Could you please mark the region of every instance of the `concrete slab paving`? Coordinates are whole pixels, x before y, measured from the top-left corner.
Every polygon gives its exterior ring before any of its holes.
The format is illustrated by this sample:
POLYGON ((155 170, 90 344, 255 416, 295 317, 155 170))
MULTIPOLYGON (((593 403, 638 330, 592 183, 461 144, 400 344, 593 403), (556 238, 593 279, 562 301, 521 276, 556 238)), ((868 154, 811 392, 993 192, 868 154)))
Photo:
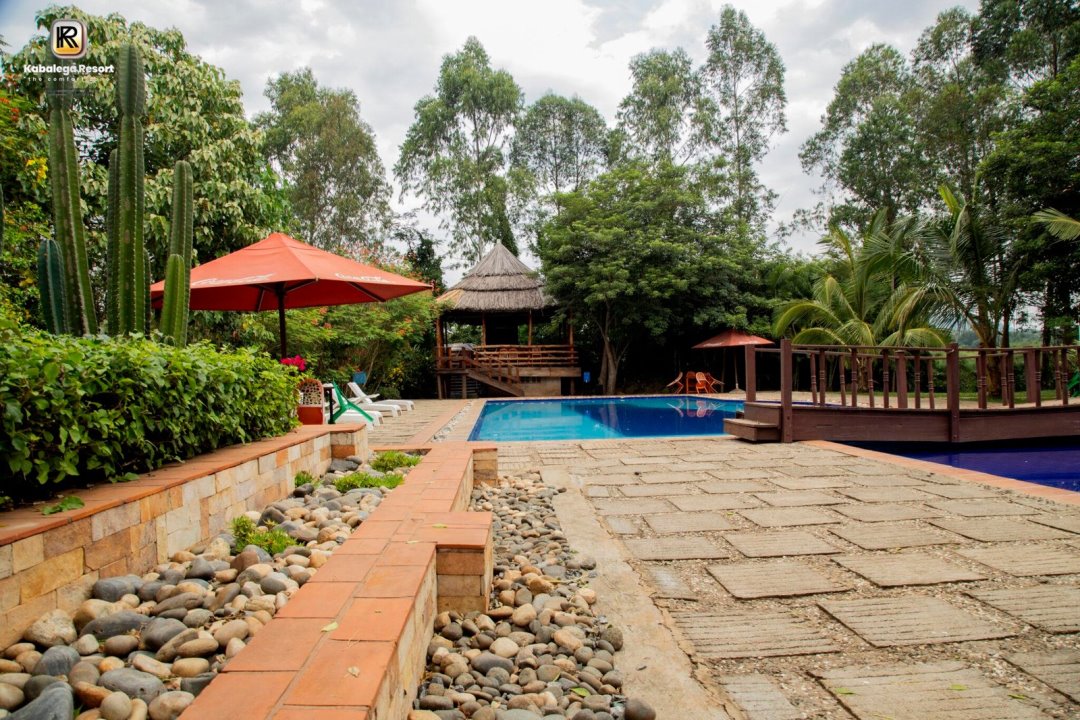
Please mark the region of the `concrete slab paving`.
POLYGON ((836 523, 840 522, 840 518, 820 509, 809 507, 795 507, 793 508, 766 508, 742 510, 738 513, 754 523, 763 527, 780 527, 814 525, 836 523))
POLYGON ((685 580, 676 569, 670 566, 648 563, 644 563, 642 567, 645 581, 653 587, 652 597, 656 598, 662 598, 686 600, 697 600, 697 593, 690 589, 685 580))
POLYGON ((1033 515, 1038 514, 1037 509, 1006 500, 990 499, 961 499, 959 500, 941 500, 928 503, 929 506, 951 513, 967 517, 998 516, 1033 515))
POLYGON ((933 499, 933 496, 926 493, 919 489, 908 486, 891 486, 889 487, 855 487, 837 490, 840 494, 864 502, 876 503, 883 502, 915 502, 933 499))
POLYGON ((670 502, 683 512, 714 511, 752 508, 762 506, 761 501, 751 495, 735 494, 725 494, 721 495, 701 495, 672 497, 670 502))
POLYGON ((772 560, 764 562, 737 562, 709 565, 706 570, 733 596, 740 599, 750 599, 770 597, 785 597, 823 593, 841 592, 850 589, 850 584, 841 584, 806 564, 796 560, 772 560))
POLYGON ((816 673, 825 687, 860 720, 920 720, 934 718, 947 718, 954 720, 1045 720, 1048 716, 959 662, 878 665, 868 667, 859 665, 816 673))
POLYGON ((698 486, 707 493, 719 494, 734 493, 745 493, 761 491, 763 492, 776 489, 767 483, 751 481, 739 481, 714 480, 698 483, 698 486))
POLYGON ((650 513, 669 512, 675 509, 672 505, 663 499, 651 498, 636 499, 612 498, 597 498, 592 501, 598 512, 603 515, 642 515, 650 513))
POLYGON ((1080 514, 1074 515, 1048 516, 1044 515, 1034 516, 1029 518, 1035 522, 1076 534, 1080 534, 1080 514))
POLYGON ((715 513, 663 513, 646 516, 645 521, 655 533, 662 534, 668 534, 692 532, 705 532, 729 530, 735 526, 723 515, 715 513))
POLYGON ((617 534, 634 535, 640 534, 642 529, 639 518, 630 516, 605 516, 604 521, 612 532, 617 534))
POLYGON ((993 498, 1000 495, 1000 491, 987 486, 970 483, 964 484, 928 484, 919 487, 921 491, 946 498, 953 499, 993 498))
POLYGON ((833 509, 850 518, 864 522, 879 522, 921 519, 940 516, 940 511, 930 509, 921 505, 910 505, 887 503, 867 503, 838 506, 833 509))
POLYGON ((1073 574, 1080 573, 1080 553, 1062 548, 1027 545, 992 545, 988 546, 957 549, 958 554, 995 569, 1020 577, 1073 574))
POLYGON ((818 605, 837 620, 875 647, 887 647, 947 643, 1008 637, 1015 634, 1014 629, 991 623, 936 597, 912 596, 908 597, 862 598, 840 600, 832 599, 819 601, 818 605))
POLYGON ((848 499, 816 490, 796 490, 798 491, 755 492, 755 496, 769 505, 777 507, 791 507, 821 505, 832 505, 850 502, 848 499))
POLYGON ((1049 652, 1016 653, 1007 657, 1008 661, 1076 702, 1080 703, 1080 650, 1062 649, 1049 652))
POLYGON ((666 497, 678 495, 689 495, 695 493, 698 489, 695 485, 688 483, 665 483, 661 484, 624 485, 619 487, 619 492, 626 497, 666 497))
POLYGON ((751 611, 732 610, 720 613, 681 611, 671 613, 677 627, 691 642, 695 652, 706 658, 734 658, 788 656, 838 652, 841 647, 810 623, 788 612, 755 610, 751 611))
POLYGON ((808 532, 795 530, 786 531, 782 531, 724 533, 724 539, 732 545, 742 554, 748 557, 759 558, 813 555, 839 553, 841 549, 808 532))
POLYGON ((968 590, 967 594, 1020 620, 1051 633, 1067 633, 1080 632, 1080 614, 1077 610, 1080 605, 1080 588, 1069 586, 1041 585, 1022 589, 986 589, 968 590))
POLYGON ((895 587, 909 585, 928 585, 955 582, 985 580, 986 576, 946 560, 921 552, 906 552, 898 554, 850 555, 835 556, 831 558, 836 563, 864 577, 880 587, 895 587))
POLYGON ((963 538, 955 534, 938 531, 913 524, 898 524, 894 525, 886 523, 862 524, 849 523, 838 527, 828 528, 830 532, 866 550, 883 550, 965 542, 963 538))
POLYGON ((727 675, 720 678, 721 687, 742 711, 747 720, 803 720, 806 716, 790 702, 773 680, 766 675, 760 674, 747 674, 743 675, 727 675))
POLYGON ((933 525, 972 539, 987 542, 1048 540, 1074 537, 1069 533, 1046 526, 1034 523, 1026 519, 980 518, 947 518, 928 521, 933 525))
POLYGON ((679 538, 668 537, 658 538, 624 539, 624 543, 633 556, 641 560, 680 560, 725 558, 730 556, 729 551, 702 537, 695 537, 679 538))
POLYGON ((808 477, 779 477, 771 478, 770 482, 785 489, 794 490, 806 490, 850 487, 852 484, 849 480, 839 476, 823 477, 810 476, 808 477))

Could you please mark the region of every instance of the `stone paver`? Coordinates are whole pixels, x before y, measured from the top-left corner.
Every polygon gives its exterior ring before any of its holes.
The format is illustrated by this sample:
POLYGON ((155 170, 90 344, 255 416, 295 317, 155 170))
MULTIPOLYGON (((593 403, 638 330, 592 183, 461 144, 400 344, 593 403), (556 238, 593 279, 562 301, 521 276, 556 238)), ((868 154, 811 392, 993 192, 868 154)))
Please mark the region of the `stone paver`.
POLYGON ((1052 516, 1040 515, 1040 516, 1029 518, 1033 521, 1058 529, 1067 531, 1076 534, 1080 534, 1080 515, 1074 515, 1052 516))
POLYGON ((1008 690, 991 682, 959 661, 918 664, 859 665, 815 673, 826 688, 859 720, 917 720, 946 717, 950 720, 1045 720, 1047 715, 1009 694, 1008 690))
POLYGON ((846 591, 851 585, 842 585, 804 563, 794 560, 776 560, 765 562, 741 562, 710 565, 707 570, 730 594, 739 599, 750 599, 766 597, 782 597, 846 591))
POLYGON ((635 476, 626 474, 620 475, 602 475, 590 474, 584 476, 578 475, 571 476, 590 485, 611 486, 619 486, 636 484, 639 479, 635 476))
POLYGON ((805 490, 803 491, 785 491, 756 493, 755 496, 772 506, 779 507, 790 507, 839 504, 848 502, 847 499, 815 490, 805 490))
POLYGON ((621 494, 627 497, 665 497, 679 495, 689 495, 695 492, 696 488, 693 484, 687 483, 672 484, 670 483, 646 485, 626 485, 618 487, 621 494))
POLYGON ((695 482, 709 479, 709 476, 704 473, 696 472, 672 472, 664 471, 662 472, 644 472, 640 476, 636 476, 638 480, 645 483, 652 484, 695 482))
POLYGON ((990 487, 973 483, 965 483, 963 484, 929 484, 919 487, 922 491, 950 499, 965 499, 988 498, 999 496, 1001 492, 990 487))
POLYGON ((660 534, 666 534, 690 532, 728 530, 733 528, 733 524, 722 515, 714 513, 663 513, 646 516, 646 521, 653 530, 660 534))
POLYGON ((671 498, 671 502, 680 510, 687 512, 729 510, 759 507, 762 503, 752 496, 736 494, 726 494, 722 495, 703 495, 679 496, 671 498))
POLYGON ((854 504, 834 507, 835 510, 850 518, 864 522, 879 522, 921 519, 940 516, 940 512, 928 509, 920 505, 906 505, 886 503, 868 503, 864 504, 854 504))
POLYGON ((733 468, 729 469, 713 469, 708 471, 708 474, 714 478, 725 482, 736 481, 743 481, 775 478, 776 474, 766 469, 758 468, 733 468))
POLYGON ((850 476, 850 472, 838 464, 836 465, 800 466, 787 463, 779 465, 775 468, 778 472, 790 477, 805 477, 850 476))
POLYGON ((957 500, 941 500, 929 503, 930 506, 947 512, 967 517, 1025 515, 1038 514, 1036 509, 1004 500, 984 499, 961 499, 957 500))
POLYGON ((747 674, 745 675, 727 675, 720 678, 720 684, 731 700, 739 706, 747 720, 802 720, 806 716, 791 703, 772 679, 764 674, 747 674))
POLYGON ((660 598, 691 600, 697 600, 697 594, 689 588, 686 582, 673 567, 663 565, 644 564, 645 578, 654 588, 653 597, 660 598))
POLYGON ((778 527, 812 525, 836 523, 841 520, 825 511, 809 507, 796 507, 792 508, 763 508, 743 510, 738 512, 752 522, 763 527, 778 527))
POLYGON ((1080 631, 1080 589, 1068 586, 1041 585, 1035 587, 1020 589, 982 590, 970 590, 967 594, 1029 624, 1052 633, 1068 633, 1080 631))
POLYGON ((1080 703, 1080 651, 1065 649, 1055 651, 1041 652, 1017 653, 1007 657, 1008 661, 1076 702, 1080 703))
POLYGON ((607 499, 601 498, 592 500, 600 515, 639 515, 662 512, 671 512, 674 508, 666 500, 654 498, 628 499, 607 499))
POLYGON ((851 482, 839 476, 829 477, 814 477, 777 477, 769 480, 774 484, 786 489, 793 490, 808 490, 847 487, 851 487, 851 482))
POLYGON ((641 560, 676 560, 724 558, 729 557, 729 552, 702 537, 669 538, 625 539, 624 543, 633 555, 641 560))
POLYGON ((897 486, 895 487, 861 487, 838 490, 841 494, 860 501, 873 503, 886 502, 914 502, 933 499, 933 496, 927 494, 918 489, 905 486, 897 486))
POLYGON ((588 486, 584 488, 584 494, 588 497, 600 497, 604 498, 611 497, 611 488, 608 486, 604 486, 588 486))
POLYGON ((854 484, 870 487, 883 487, 912 486, 921 487, 926 484, 922 480, 906 475, 884 474, 879 475, 867 474, 855 475, 850 478, 854 484))
POLYGON ((752 532, 726 533, 723 537, 741 553, 748 557, 776 557, 840 553, 841 549, 807 532, 795 530, 789 531, 752 532))
POLYGON ((775 489, 766 483, 749 480, 742 481, 713 480, 699 483, 698 486, 706 492, 715 494, 734 493, 760 492, 769 491, 775 489))
POLYGON ((790 613, 765 610, 754 610, 749 612, 731 611, 719 613, 673 612, 672 616, 678 628, 692 643, 697 653, 707 658, 752 658, 802 655, 840 651, 840 647, 810 623, 790 613))
POLYGON ((640 533, 641 529, 638 518, 629 516, 607 516, 604 520, 612 532, 618 534, 634 535, 640 533))
POLYGON ((885 647, 943 643, 1000 638, 1015 635, 1010 629, 991 623, 935 597, 913 596, 912 597, 868 598, 840 600, 823 600, 818 603, 825 611, 875 647, 885 647))
POLYGON ((1029 545, 997 545, 991 546, 957 549, 959 554, 995 569, 1016 576, 1058 575, 1080 573, 1080 553, 1060 548, 1029 545))
POLYGON ((934 525, 971 539, 988 542, 1044 540, 1068 538, 1070 534, 1053 528, 1031 522, 1025 519, 979 518, 949 518, 929 521, 934 525))
POLYGON ((880 550, 954 543, 963 542, 963 538, 952 534, 928 529, 910 524, 894 525, 882 524, 848 524, 828 529, 834 534, 866 550, 880 550))
POLYGON ((862 576, 881 587, 891 587, 909 585, 925 585, 954 582, 984 580, 986 576, 937 557, 919 552, 909 552, 900 554, 851 555, 835 556, 833 560, 844 567, 862 576))

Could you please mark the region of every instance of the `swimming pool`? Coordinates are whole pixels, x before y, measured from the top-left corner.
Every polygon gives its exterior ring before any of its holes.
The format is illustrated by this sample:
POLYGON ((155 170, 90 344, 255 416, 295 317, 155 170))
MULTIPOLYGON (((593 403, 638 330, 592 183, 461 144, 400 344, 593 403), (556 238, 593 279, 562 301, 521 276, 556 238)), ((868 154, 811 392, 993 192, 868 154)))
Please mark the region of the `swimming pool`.
POLYGON ((1030 440, 966 445, 958 447, 945 444, 877 443, 870 444, 849 443, 866 448, 910 458, 928 461, 961 468, 1080 492, 1080 439, 1034 441, 1030 440))
POLYGON ((699 435, 724 435, 723 420, 734 416, 743 406, 742 401, 719 400, 685 395, 658 396, 578 398, 542 400, 487 401, 470 435, 469 440, 508 441, 570 440, 686 436, 699 435))

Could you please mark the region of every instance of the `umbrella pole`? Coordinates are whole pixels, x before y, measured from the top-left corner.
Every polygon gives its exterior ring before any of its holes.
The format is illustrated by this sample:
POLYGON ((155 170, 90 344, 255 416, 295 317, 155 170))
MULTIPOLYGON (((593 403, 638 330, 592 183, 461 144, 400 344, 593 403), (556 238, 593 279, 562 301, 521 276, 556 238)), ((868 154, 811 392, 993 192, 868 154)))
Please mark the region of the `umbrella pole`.
POLYGON ((280 285, 276 290, 278 302, 279 333, 280 345, 280 358, 285 359, 287 346, 286 333, 285 296, 284 286, 280 285))

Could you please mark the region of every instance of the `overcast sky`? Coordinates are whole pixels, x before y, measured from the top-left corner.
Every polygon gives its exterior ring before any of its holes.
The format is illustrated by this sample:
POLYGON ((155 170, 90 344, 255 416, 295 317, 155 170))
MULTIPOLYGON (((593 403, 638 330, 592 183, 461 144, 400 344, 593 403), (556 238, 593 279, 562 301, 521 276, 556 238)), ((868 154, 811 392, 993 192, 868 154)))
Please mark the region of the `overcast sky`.
MULTIPOLYGON (((352 89, 361 102, 361 115, 375 130, 387 172, 395 163, 417 100, 432 91, 442 57, 460 48, 470 34, 479 38, 497 68, 509 70, 531 103, 549 90, 567 96, 577 95, 594 106, 612 123, 619 103, 630 88, 628 62, 634 55, 656 48, 684 48, 699 64, 704 57, 706 30, 718 20, 724 0, 390 0, 167 0, 86 0, 78 6, 96 15, 114 12, 159 28, 174 26, 183 33, 191 50, 242 83, 246 108, 251 115, 269 107, 263 93, 267 78, 308 64, 321 84, 352 89)), ((778 138, 759 171, 763 182, 780 195, 773 224, 789 220, 796 209, 813 206, 818 180, 803 173, 798 160, 798 147, 816 130, 843 65, 872 43, 886 41, 907 52, 940 11, 957 4, 977 9, 977 0, 731 0, 778 48, 786 66, 788 132, 778 138)), ((0 34, 15 51, 35 32, 34 13, 45 4, 40 0, 0 0, 0 34)), ((790 243, 799 250, 812 250, 816 237, 798 237, 790 243)), ((416 198, 405 198, 399 209, 417 207, 416 198)))

